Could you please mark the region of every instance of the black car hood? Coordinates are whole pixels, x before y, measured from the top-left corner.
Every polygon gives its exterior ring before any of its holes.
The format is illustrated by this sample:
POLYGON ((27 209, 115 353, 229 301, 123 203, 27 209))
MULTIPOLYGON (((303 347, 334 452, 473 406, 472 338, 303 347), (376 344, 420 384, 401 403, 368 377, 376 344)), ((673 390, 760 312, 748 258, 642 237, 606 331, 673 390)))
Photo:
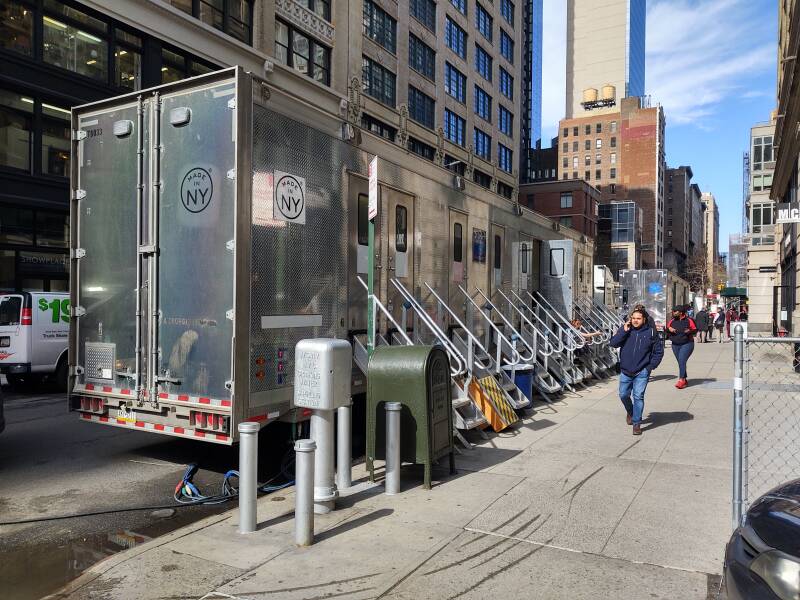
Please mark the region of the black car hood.
POLYGON ((800 478, 778 487, 765 494, 754 503, 748 511, 747 521, 763 542, 776 549, 800 558, 800 478))

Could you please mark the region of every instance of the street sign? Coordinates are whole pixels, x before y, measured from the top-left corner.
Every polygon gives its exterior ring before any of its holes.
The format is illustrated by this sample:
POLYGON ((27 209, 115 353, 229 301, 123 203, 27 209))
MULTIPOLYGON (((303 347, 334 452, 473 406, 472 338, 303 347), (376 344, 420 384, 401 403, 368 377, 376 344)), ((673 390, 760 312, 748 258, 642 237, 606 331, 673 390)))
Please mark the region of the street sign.
POLYGON ((377 216, 378 208, 378 158, 376 155, 369 164, 369 183, 368 188, 369 192, 368 201, 368 220, 372 221, 377 216))
POLYGON ((790 203, 779 203, 777 206, 777 218, 775 222, 779 224, 782 223, 800 223, 800 202, 792 202, 790 203))

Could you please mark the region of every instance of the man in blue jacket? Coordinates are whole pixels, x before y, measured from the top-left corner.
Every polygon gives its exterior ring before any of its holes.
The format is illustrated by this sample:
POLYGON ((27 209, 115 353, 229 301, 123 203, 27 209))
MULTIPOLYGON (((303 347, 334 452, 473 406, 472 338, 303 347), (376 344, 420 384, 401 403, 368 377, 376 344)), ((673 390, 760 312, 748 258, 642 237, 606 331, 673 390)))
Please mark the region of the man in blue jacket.
POLYGON ((646 312, 638 308, 632 312, 630 317, 609 342, 611 346, 620 348, 620 368, 619 395, 627 413, 627 424, 633 426, 632 435, 641 435, 641 422, 644 405, 644 397, 650 374, 660 365, 665 350, 658 334, 649 324, 646 312))

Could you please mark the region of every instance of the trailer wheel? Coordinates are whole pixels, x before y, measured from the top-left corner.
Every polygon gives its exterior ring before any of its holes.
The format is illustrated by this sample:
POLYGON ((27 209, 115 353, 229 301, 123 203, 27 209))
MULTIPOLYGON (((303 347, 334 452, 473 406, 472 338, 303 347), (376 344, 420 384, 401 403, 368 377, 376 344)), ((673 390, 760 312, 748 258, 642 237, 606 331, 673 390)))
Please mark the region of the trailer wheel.
POLYGON ((57 388, 61 391, 66 390, 68 382, 68 367, 66 358, 62 358, 59 362, 56 369, 54 376, 54 381, 57 388))
POLYGON ((22 376, 14 374, 6 374, 6 378, 10 387, 15 390, 21 388, 23 384, 23 380, 22 376))

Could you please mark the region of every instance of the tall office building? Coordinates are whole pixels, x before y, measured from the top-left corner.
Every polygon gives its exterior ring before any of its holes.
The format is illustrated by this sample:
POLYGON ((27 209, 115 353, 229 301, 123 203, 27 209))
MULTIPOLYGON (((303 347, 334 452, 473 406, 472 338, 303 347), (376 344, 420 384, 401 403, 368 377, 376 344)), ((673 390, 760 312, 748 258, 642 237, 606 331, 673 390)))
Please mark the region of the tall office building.
POLYGON ((534 181, 534 173, 542 167, 532 164, 540 162, 536 154, 537 145, 541 145, 542 77, 543 26, 543 0, 524 0, 524 28, 523 35, 524 43, 523 54, 521 124, 520 150, 519 155, 520 168, 519 172, 521 183, 534 181))
POLYGON ((686 263, 690 253, 690 246, 692 223, 692 195, 691 180, 694 175, 690 166, 680 166, 676 168, 670 168, 666 170, 667 187, 665 207, 666 231, 664 242, 664 267, 684 276, 686 263))
POLYGON ((582 116, 586 110, 612 110, 622 97, 643 96, 645 92, 645 62, 646 0, 567 0, 567 42, 566 119, 582 116))
POLYGON ((717 266, 719 263, 719 209, 713 194, 709 192, 704 192, 700 198, 704 206, 705 216, 704 233, 706 253, 706 262, 708 273, 709 287, 713 288, 716 283, 715 278, 718 270, 717 266))

